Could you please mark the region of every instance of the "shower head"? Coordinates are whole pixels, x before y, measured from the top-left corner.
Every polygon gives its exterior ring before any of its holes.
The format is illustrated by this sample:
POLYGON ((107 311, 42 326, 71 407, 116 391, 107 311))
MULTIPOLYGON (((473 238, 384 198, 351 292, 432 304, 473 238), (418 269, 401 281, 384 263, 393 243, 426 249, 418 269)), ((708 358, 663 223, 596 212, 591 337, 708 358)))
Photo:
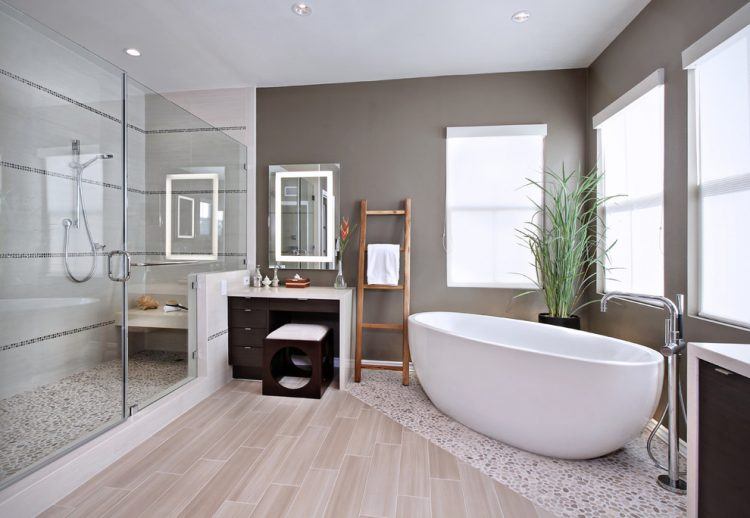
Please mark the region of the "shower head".
POLYGON ((113 158, 113 154, 97 154, 92 158, 85 162, 81 164, 80 165, 80 169, 82 170, 86 168, 95 162, 100 159, 104 160, 113 158))

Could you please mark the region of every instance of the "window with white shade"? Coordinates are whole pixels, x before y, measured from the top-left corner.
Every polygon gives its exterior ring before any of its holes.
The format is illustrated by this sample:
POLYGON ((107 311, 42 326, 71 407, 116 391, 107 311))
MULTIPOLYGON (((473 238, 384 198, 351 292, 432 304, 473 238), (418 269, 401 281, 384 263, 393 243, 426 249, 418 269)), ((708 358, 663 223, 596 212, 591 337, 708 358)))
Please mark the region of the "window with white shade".
POLYGON ((664 289, 663 212, 664 158, 664 98, 663 73, 660 69, 593 119, 598 137, 598 166, 604 177, 600 194, 610 198, 602 207, 602 232, 605 249, 609 250, 606 268, 599 271, 598 287, 601 292, 624 291, 663 296, 664 289))
POLYGON ((750 327, 750 309, 747 298, 750 291, 750 274, 748 267, 750 256, 750 244, 748 226, 750 219, 750 27, 746 26, 717 43, 714 38, 709 49, 704 48, 699 57, 695 56, 696 45, 683 52, 683 60, 688 55, 686 66, 690 71, 691 99, 691 163, 695 223, 690 229, 697 261, 698 314, 704 317, 732 324, 750 327))
POLYGON ((447 129, 446 160, 446 222, 447 286, 522 288, 535 288, 531 280, 536 278, 533 257, 529 250, 521 245, 516 230, 524 227, 533 217, 543 198, 540 188, 528 185, 530 178, 540 182, 543 177, 543 141, 547 131, 546 124, 532 125, 467 127, 451 127, 447 129))

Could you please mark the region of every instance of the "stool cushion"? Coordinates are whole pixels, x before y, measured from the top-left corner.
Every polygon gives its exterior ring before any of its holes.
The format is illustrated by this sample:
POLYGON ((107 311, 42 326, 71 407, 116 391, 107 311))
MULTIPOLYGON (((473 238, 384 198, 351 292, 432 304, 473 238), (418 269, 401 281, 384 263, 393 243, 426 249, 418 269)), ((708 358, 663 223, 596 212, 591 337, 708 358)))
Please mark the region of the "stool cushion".
POLYGON ((329 329, 328 327, 316 324, 298 324, 290 323, 282 326, 267 335, 266 339, 287 340, 314 341, 319 341, 323 339, 329 329))

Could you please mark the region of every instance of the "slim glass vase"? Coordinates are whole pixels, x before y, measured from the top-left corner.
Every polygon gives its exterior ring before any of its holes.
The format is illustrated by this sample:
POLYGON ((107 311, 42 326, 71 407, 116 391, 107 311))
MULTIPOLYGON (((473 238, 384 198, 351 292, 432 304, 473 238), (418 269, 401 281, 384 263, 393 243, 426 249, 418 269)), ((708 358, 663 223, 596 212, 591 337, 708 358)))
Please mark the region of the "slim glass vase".
POLYGON ((343 289, 347 287, 347 284, 344 278, 342 270, 343 268, 343 260, 338 258, 338 272, 334 284, 334 288, 343 289))

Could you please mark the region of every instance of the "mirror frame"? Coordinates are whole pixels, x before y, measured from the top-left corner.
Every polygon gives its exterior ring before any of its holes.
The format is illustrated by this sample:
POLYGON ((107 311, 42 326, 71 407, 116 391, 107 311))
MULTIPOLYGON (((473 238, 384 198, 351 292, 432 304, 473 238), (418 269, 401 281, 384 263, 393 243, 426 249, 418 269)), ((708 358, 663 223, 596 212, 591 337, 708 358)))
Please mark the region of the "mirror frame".
MULTIPOLYGON (((327 219, 327 230, 326 237, 328 245, 328 254, 324 256, 307 256, 283 255, 278 252, 281 248, 282 210, 282 196, 275 195, 275 234, 274 255, 276 262, 298 262, 302 263, 319 262, 329 263, 335 261, 335 244, 331 246, 334 242, 334 219, 335 205, 333 210, 328 210, 327 219)), ((305 171, 295 171, 279 172, 275 173, 275 192, 279 193, 281 189, 282 180, 286 178, 324 178, 327 182, 328 190, 332 192, 333 182, 333 171, 325 171, 324 170, 311 172, 305 171)), ((335 204, 336 200, 335 194, 328 193, 328 199, 335 204)))
POLYGON ((217 260, 218 256, 218 206, 219 198, 218 194, 219 180, 219 175, 215 173, 204 173, 202 174, 170 174, 166 175, 166 184, 165 188, 166 200, 165 237, 165 255, 167 260, 185 260, 206 261, 217 260), (212 203, 211 224, 212 254, 172 254, 172 182, 175 180, 210 180, 212 183, 212 203))
POLYGON ((269 198, 268 227, 269 231, 267 260, 269 267, 277 266, 282 269, 309 270, 336 270, 336 236, 339 213, 338 194, 340 183, 340 163, 331 162, 327 163, 289 164, 273 164, 268 167, 269 181, 269 198), (326 216, 326 240, 330 240, 326 255, 278 255, 276 251, 281 248, 281 220, 278 216, 281 212, 282 197, 278 195, 283 179, 290 178, 325 178, 328 184, 327 193, 329 204, 333 203, 333 210, 329 210, 326 216))

